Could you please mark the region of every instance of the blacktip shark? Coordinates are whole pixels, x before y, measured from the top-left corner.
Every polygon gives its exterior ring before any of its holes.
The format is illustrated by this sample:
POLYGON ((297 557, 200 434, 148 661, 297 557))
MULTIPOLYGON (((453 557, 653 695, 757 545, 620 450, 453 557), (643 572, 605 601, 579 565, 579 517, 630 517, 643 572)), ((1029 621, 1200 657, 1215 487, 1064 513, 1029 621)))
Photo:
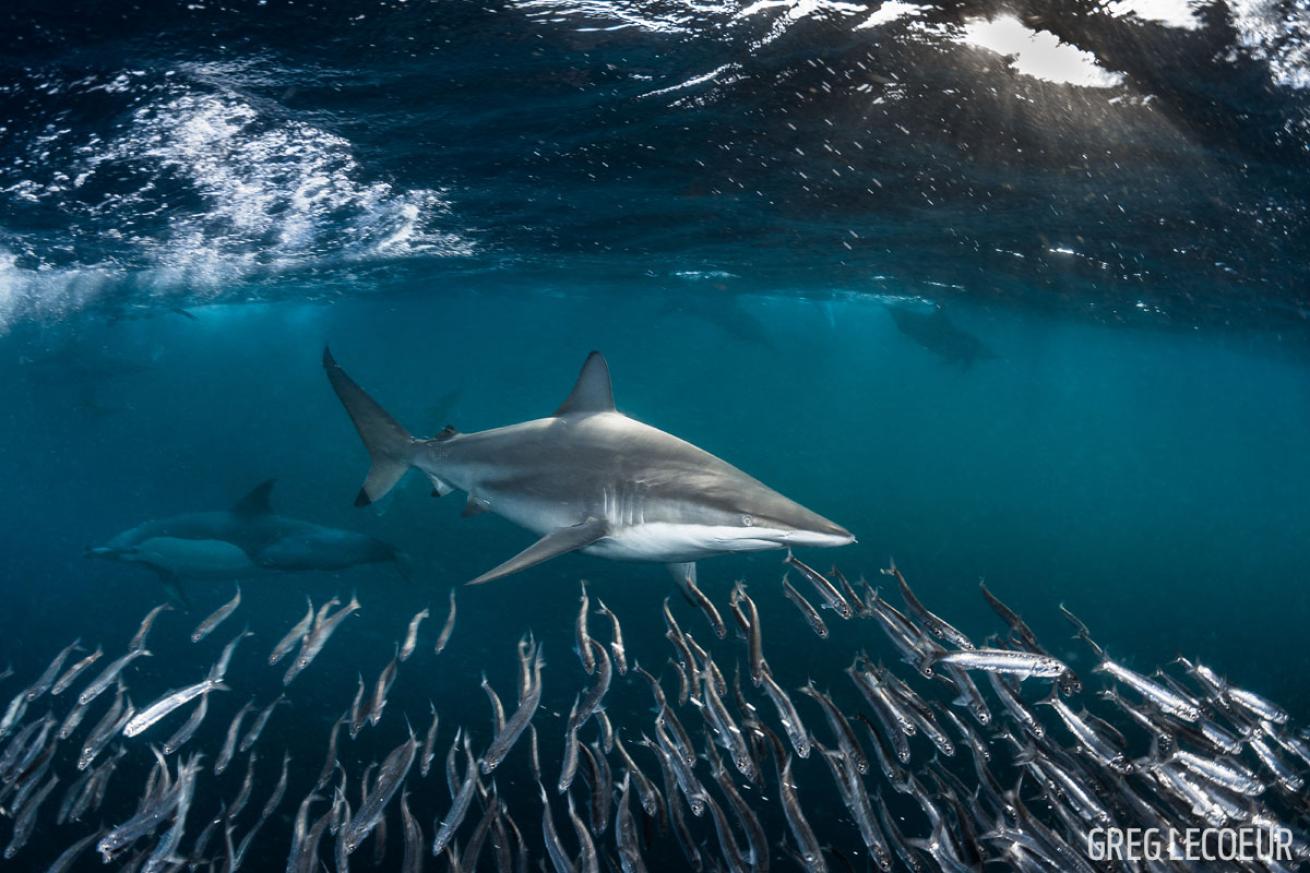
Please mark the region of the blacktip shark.
POLYGON ((457 489, 468 494, 465 516, 491 511, 540 536, 532 546, 467 583, 484 584, 573 551, 611 559, 667 563, 677 579, 695 578, 695 561, 726 553, 809 546, 834 547, 855 542, 851 532, 787 498, 710 453, 672 435, 616 411, 608 365, 600 352, 590 353, 568 398, 551 416, 479 432, 461 433, 448 426, 433 439, 416 439, 353 381, 325 348, 323 362, 329 381, 353 422, 371 458, 371 466, 355 504, 364 507, 382 497, 413 467, 427 475, 438 497, 457 489))
POLYGON ((177 582, 184 580, 240 579, 269 572, 332 571, 363 564, 396 561, 403 571, 402 555, 390 544, 357 532, 328 527, 274 513, 269 500, 275 480, 263 481, 227 510, 192 513, 148 521, 121 533, 102 546, 89 548, 86 555, 142 565, 155 571, 178 599, 184 599, 177 582))

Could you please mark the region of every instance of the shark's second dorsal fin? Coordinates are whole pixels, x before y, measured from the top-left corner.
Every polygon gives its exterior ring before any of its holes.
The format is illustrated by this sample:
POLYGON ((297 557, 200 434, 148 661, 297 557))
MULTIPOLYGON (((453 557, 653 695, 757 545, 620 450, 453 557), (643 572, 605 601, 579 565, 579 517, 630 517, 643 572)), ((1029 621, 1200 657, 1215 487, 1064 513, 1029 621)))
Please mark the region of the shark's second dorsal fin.
POLYGON ((270 495, 276 479, 268 479, 256 486, 248 493, 233 505, 232 512, 237 515, 251 516, 271 513, 270 495))
POLYGON ((578 378, 569 396, 555 413, 556 417, 571 414, 586 414, 615 411, 611 380, 608 365, 602 354, 597 351, 592 351, 585 361, 578 378))

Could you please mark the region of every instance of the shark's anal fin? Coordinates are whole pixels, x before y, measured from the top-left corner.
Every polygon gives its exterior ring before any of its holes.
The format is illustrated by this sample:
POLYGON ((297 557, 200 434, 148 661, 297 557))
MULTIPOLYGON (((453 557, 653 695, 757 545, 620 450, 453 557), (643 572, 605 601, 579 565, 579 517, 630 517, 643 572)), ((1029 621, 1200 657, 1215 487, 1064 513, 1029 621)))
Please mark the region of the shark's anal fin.
POLYGON ((666 565, 675 580, 680 586, 684 586, 688 580, 694 585, 697 581, 697 568, 695 562, 686 562, 684 563, 671 563, 666 565))
POLYGON ((586 414, 615 411, 611 380, 608 366, 604 357, 598 351, 592 351, 589 355, 569 396, 555 413, 556 417, 572 414, 586 414))
POLYGON ((248 493, 233 505, 232 510, 233 514, 247 517, 271 513, 270 494, 275 483, 275 479, 268 479, 256 486, 248 493))
POLYGON ((607 535, 609 531, 608 523, 604 520, 591 518, 580 524, 552 531, 509 560, 470 581, 467 585, 479 585, 518 572, 555 557, 586 547, 607 535))

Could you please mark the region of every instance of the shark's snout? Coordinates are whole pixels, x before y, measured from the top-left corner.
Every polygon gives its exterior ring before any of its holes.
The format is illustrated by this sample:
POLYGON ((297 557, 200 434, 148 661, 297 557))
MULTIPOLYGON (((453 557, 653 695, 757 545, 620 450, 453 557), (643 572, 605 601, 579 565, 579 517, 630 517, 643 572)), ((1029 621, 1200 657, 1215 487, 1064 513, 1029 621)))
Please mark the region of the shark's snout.
POLYGON ((791 530, 786 537, 786 542, 788 546, 838 547, 848 545, 856 542, 855 536, 839 525, 830 523, 821 527, 806 529, 791 530))

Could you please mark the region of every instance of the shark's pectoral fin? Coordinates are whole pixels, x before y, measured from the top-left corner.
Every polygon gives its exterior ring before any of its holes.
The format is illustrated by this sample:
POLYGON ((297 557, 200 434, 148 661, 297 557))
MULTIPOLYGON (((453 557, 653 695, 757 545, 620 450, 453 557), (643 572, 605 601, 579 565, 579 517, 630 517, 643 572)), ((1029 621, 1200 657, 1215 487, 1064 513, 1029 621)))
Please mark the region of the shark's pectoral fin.
POLYGON ((671 563, 666 565, 676 582, 681 586, 686 584, 688 580, 694 585, 697 581, 697 568, 695 562, 686 562, 684 563, 671 563))
POLYGON ((535 543, 509 560, 470 581, 467 585, 479 585, 518 572, 555 557, 586 547, 607 535, 609 531, 608 523, 603 520, 591 518, 577 525, 558 529, 547 534, 535 543))

